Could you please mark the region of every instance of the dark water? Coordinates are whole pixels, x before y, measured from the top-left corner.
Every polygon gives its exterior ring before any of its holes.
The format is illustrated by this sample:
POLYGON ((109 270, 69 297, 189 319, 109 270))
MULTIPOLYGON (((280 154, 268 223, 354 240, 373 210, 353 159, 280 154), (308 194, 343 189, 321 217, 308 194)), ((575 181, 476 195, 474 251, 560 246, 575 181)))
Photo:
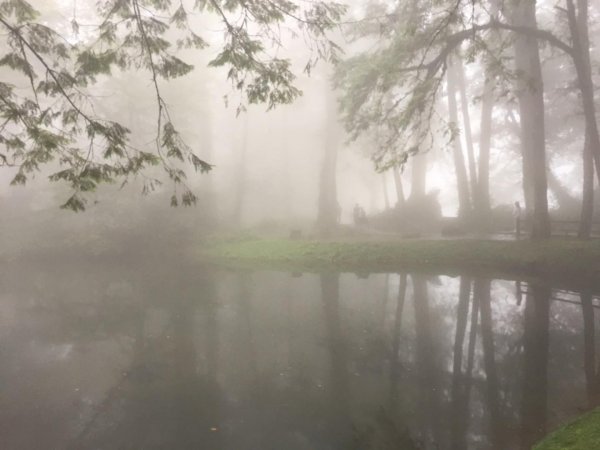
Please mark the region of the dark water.
POLYGON ((165 261, 140 264, 83 263, 7 266, 0 277, 0 449, 187 449, 226 450, 514 449, 527 448, 546 432, 596 403, 600 390, 595 334, 597 299, 588 291, 555 289, 550 282, 522 283, 506 280, 409 274, 380 274, 360 277, 354 274, 294 274, 271 272, 240 273, 165 261))

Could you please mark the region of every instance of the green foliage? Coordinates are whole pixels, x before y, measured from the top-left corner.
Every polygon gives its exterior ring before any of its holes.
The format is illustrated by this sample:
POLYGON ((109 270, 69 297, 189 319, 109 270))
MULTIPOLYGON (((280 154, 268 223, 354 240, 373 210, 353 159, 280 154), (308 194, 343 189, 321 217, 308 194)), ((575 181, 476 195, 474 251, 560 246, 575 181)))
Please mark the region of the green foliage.
MULTIPOLYGON (((339 21, 345 9, 342 5, 323 1, 296 3, 286 0, 197 0, 193 2, 174 0, 110 0, 98 2, 96 10, 97 27, 86 27, 84 35, 75 45, 59 33, 60 23, 54 28, 26 0, 0 0, 0 17, 1 39, 0 68, 8 76, 0 82, 0 166, 12 166, 18 168, 11 184, 25 184, 32 175, 50 162, 61 167, 49 176, 50 181, 67 183, 73 191, 62 208, 83 211, 87 203, 86 195, 103 183, 126 182, 131 177, 145 172, 150 166, 160 166, 171 182, 174 192, 171 204, 189 206, 196 203, 196 197, 186 185, 187 167, 205 174, 213 167, 201 158, 184 141, 170 117, 168 106, 161 94, 161 82, 188 75, 195 68, 176 53, 180 49, 204 49, 208 44, 190 22, 190 15, 215 14, 224 26, 224 45, 209 66, 226 66, 234 89, 243 92, 248 103, 265 103, 269 109, 295 100, 301 93, 293 84, 295 79, 289 60, 269 55, 269 47, 280 42, 281 25, 288 20, 295 21, 302 29, 304 38, 314 50, 306 70, 318 59, 336 59, 340 49, 326 36, 339 21), (153 148, 135 148, 130 141, 131 130, 125 125, 97 115, 95 105, 99 100, 92 96, 94 84, 110 75, 114 69, 150 71, 154 88, 149 92, 156 97, 156 134, 153 148), (30 86, 28 92, 8 81, 24 74, 30 86)), ((157 178, 145 178, 143 193, 153 192, 161 183, 157 178)), ((68 24, 76 35, 80 26, 75 17, 68 24)))
MULTIPOLYGON (((342 94, 340 104, 347 129, 352 139, 368 135, 377 145, 372 157, 378 169, 384 170, 392 166, 401 165, 416 151, 427 151, 433 141, 432 118, 437 115, 436 104, 445 75, 447 58, 454 52, 464 50, 469 61, 478 56, 495 54, 486 41, 483 31, 490 20, 487 2, 442 0, 431 2, 405 0, 398 2, 391 12, 384 2, 375 1, 370 4, 365 15, 377 18, 363 20, 349 37, 370 43, 369 50, 342 61, 337 67, 335 81, 342 94), (480 26, 482 32, 471 31, 480 26)), ((496 67, 504 61, 499 57, 489 58, 491 66, 496 67)))
POLYGON ((597 409, 583 416, 578 419, 554 432, 534 447, 534 450, 585 450, 597 448, 600 442, 600 410, 597 409))

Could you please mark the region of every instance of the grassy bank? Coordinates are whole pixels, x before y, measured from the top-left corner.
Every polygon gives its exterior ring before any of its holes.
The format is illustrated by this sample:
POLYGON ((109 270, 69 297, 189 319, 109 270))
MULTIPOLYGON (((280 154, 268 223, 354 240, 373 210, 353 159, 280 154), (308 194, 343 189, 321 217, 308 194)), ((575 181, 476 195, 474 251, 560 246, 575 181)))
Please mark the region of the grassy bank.
POLYGON ((327 241, 241 237, 221 238, 207 239, 200 250, 203 256, 227 265, 231 265, 309 271, 333 270, 346 271, 391 271, 417 269, 446 270, 493 270, 513 274, 576 276, 589 278, 600 276, 600 240, 584 242, 575 240, 555 239, 545 242, 473 240, 403 240, 387 241, 361 240, 327 241))
POLYGON ((600 409, 597 409, 568 424, 547 436, 545 439, 535 446, 533 450, 588 450, 600 448, 600 409))

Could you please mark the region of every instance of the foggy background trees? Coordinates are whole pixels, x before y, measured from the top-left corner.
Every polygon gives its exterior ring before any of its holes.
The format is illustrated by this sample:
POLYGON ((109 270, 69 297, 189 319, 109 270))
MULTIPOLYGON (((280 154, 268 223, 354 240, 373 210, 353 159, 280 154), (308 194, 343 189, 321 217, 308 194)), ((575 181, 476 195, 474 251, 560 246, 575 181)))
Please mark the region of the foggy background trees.
POLYGON ((0 1, 0 23, 4 29, 0 59, 2 132, 0 153, 3 203, 25 210, 49 211, 60 205, 76 211, 91 207, 93 215, 133 207, 139 202, 197 206, 197 220, 234 227, 286 230, 299 229, 329 237, 346 233, 355 204, 367 210, 369 228, 409 233, 442 220, 442 216, 458 218, 454 226, 462 232, 493 232, 512 227, 510 211, 515 200, 525 205, 528 229, 536 239, 550 236, 554 220, 572 220, 580 238, 590 237, 598 214, 597 177, 600 172, 600 143, 597 124, 598 8, 584 0, 546 1, 351 2, 344 6, 329 1, 306 4, 277 1, 172 3, 143 0, 106 2, 98 9, 89 2, 55 1, 36 6, 20 0, 0 1), (139 191, 157 194, 146 201, 136 196, 139 191), (6 187, 27 182, 26 188, 6 187), (56 186, 46 184, 48 174, 56 186))

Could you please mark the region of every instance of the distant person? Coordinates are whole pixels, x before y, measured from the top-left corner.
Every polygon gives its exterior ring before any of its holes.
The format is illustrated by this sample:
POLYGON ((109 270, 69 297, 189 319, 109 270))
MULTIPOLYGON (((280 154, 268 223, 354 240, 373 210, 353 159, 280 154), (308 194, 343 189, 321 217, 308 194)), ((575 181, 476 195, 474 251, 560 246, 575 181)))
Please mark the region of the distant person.
POLYGON ((522 209, 520 204, 518 200, 514 204, 513 212, 513 216, 515 223, 515 235, 517 239, 520 237, 521 228, 522 214, 522 209))
POLYGON ((342 209, 338 201, 336 204, 336 220, 338 225, 341 223, 342 209))

